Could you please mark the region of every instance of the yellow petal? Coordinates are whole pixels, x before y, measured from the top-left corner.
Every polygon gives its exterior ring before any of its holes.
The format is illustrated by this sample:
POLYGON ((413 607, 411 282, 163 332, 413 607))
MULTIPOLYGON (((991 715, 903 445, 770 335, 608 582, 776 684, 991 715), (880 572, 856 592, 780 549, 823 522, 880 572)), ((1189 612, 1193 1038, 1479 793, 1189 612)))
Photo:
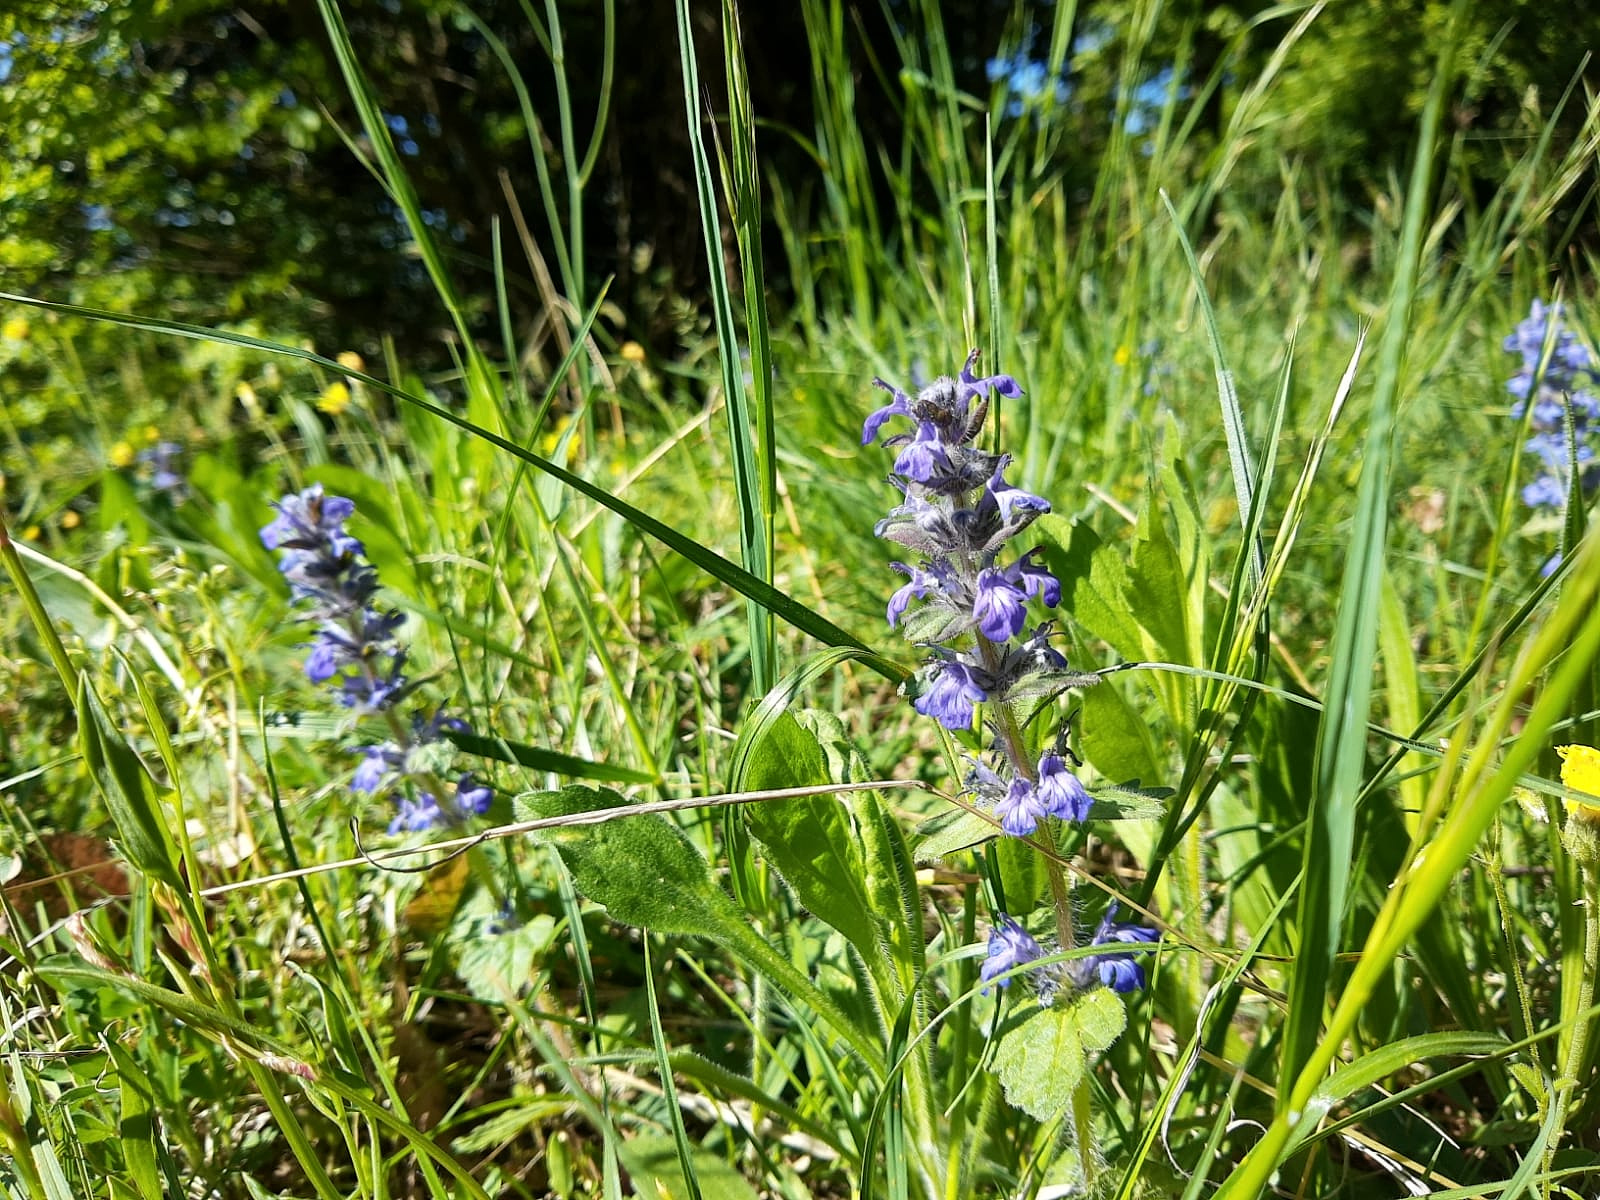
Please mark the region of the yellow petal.
POLYGON ((14 317, 5 321, 0 328, 0 336, 8 340, 22 341, 28 337, 30 330, 30 325, 26 319, 19 317, 14 317))
POLYGON ((135 461, 136 455, 134 448, 126 441, 118 441, 111 449, 108 457, 111 465, 119 469, 128 467, 135 461))
POLYGON ((1573 790, 1585 792, 1600 799, 1600 750, 1582 745, 1558 746, 1558 753, 1563 760, 1561 775, 1563 785, 1573 790))
POLYGON ((1593 803, 1564 799, 1564 807, 1569 815, 1588 824, 1600 824, 1600 750, 1583 745, 1571 745, 1556 748, 1563 761, 1561 779, 1564 786, 1574 791, 1586 793, 1594 799, 1593 803))
POLYGON ((332 415, 337 415, 343 412, 350 406, 351 394, 346 384, 342 381, 336 381, 328 385, 315 404, 322 412, 332 415))

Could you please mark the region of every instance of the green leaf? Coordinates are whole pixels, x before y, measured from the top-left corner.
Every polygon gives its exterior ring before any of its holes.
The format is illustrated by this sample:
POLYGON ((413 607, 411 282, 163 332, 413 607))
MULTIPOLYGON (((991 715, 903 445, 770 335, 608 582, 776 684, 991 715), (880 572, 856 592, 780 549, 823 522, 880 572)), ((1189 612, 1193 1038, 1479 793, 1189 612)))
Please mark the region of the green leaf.
MULTIPOLYGON (((744 810, 748 829, 764 848, 766 856, 808 910, 844 935, 871 963, 882 954, 880 928, 867 882, 868 866, 863 857, 863 837, 849 808, 835 795, 765 801, 744 810)), ((758 741, 751 746, 741 786, 760 791, 831 783, 822 749, 816 738, 787 711, 767 723, 758 741)))
POLYGON ((1063 585, 1062 611, 1070 613, 1073 623, 1108 644, 1122 658, 1136 660, 1145 657, 1145 645, 1126 600, 1129 584, 1127 570, 1121 550, 1104 542, 1089 526, 1056 516, 1044 516, 1033 526, 1050 540, 1045 543, 1044 560, 1063 585))
POLYGON ((1509 1043, 1500 1034, 1451 1031, 1414 1036, 1381 1046, 1338 1068, 1316 1088, 1315 1098, 1331 1107, 1361 1089, 1372 1085, 1426 1059, 1444 1057, 1497 1055, 1505 1051, 1509 1043))
POLYGON ((1204 664, 1200 633, 1189 600, 1191 573, 1200 570, 1197 543, 1181 548, 1172 536, 1165 519, 1161 493, 1152 487, 1140 512, 1135 532, 1124 595, 1128 612, 1148 634, 1154 651, 1169 661, 1198 666, 1204 664))
POLYGON ((1008 1101, 1042 1122, 1063 1114, 1074 1091, 1093 1057, 1113 1044, 1126 1026, 1126 1011, 1120 999, 1109 989, 1100 988, 1049 1007, 1039 1007, 1001 1035, 994 1065, 1008 1101))
POLYGON ((655 777, 648 772, 613 764, 597 762, 556 751, 506 740, 496 736, 483 736, 473 733, 446 730, 443 735, 464 752, 494 761, 507 762, 537 770, 565 776, 605 782, 651 784, 656 782, 655 777))
POLYGON ((1162 771, 1147 724, 1123 697, 1119 680, 1109 680, 1099 686, 1082 692, 1079 697, 1079 716, 1074 726, 1078 749, 1102 777, 1132 782, 1130 786, 1138 786, 1161 777, 1162 771))
MULTIPOLYGON (((636 1193, 642 1196, 659 1197, 663 1200, 687 1200, 690 1194, 672 1137, 664 1135, 643 1135, 628 1140, 621 1149, 621 1156, 634 1180, 636 1193)), ((697 1147, 690 1152, 702 1200, 756 1200, 758 1194, 743 1177, 719 1155, 697 1147)))
POLYGON ((501 922, 497 903, 486 888, 472 904, 475 920, 457 920, 451 940, 456 944, 455 969, 471 994, 487 1001, 499 1002, 522 991, 529 983, 538 964, 550 950, 560 923, 549 913, 536 914, 515 924, 501 922))
MULTIPOLYGON (((664 933, 694 934, 715 937, 739 917, 725 893, 714 883, 708 864, 680 830, 657 815, 625 816, 596 825, 540 831, 539 837, 554 845, 571 872, 577 891, 604 906, 615 921, 664 933)), ((613 790, 573 787, 518 799, 519 817, 541 819, 623 806, 628 802, 613 790)))
POLYGON ((113 1039, 107 1038, 102 1043, 113 1061, 120 1084, 121 1108, 118 1129, 125 1167, 142 1200, 161 1200, 165 1194, 155 1144, 154 1097, 150 1082, 131 1054, 113 1039))
POLYGON ((79 721, 79 745, 86 764, 116 826, 121 847, 129 862, 144 875, 178 887, 182 886, 174 844, 161 814, 158 788, 146 765, 110 720, 86 673, 79 673, 76 705, 79 721))

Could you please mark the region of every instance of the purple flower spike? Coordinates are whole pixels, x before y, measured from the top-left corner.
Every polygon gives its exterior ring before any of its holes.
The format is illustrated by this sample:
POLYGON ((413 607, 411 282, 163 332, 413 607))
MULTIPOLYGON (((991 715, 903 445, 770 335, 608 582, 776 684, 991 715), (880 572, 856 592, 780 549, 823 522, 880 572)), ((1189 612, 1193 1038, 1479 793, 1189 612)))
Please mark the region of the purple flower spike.
MULTIPOLYGON (((987 984, 1015 969, 1023 967, 1044 957, 1045 952, 1039 943, 1016 921, 1005 914, 999 914, 989 937, 985 961, 980 970, 980 978, 987 984)), ((1011 981, 1008 977, 999 980, 999 987, 1008 987, 1011 981)))
POLYGON ((945 728, 955 731, 970 729, 975 705, 984 702, 988 697, 973 668, 955 659, 940 659, 935 661, 934 672, 929 686, 914 702, 915 710, 939 721, 945 728))
POLYGON ((1046 754, 1040 758, 1038 765, 1039 779, 1036 788, 1043 811, 1062 820, 1081 822, 1088 818, 1093 801, 1085 786, 1068 767, 1060 755, 1046 754))

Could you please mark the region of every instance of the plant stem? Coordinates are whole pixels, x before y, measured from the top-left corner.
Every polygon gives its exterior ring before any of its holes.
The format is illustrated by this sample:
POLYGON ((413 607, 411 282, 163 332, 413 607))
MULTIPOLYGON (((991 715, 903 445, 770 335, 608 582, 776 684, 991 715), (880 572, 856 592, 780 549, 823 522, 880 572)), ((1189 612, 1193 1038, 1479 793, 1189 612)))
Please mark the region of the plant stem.
POLYGON ((1573 1099, 1579 1092, 1579 1078, 1586 1056, 1591 1020, 1588 1011, 1594 1003, 1596 973, 1600 970, 1600 872, 1586 862, 1582 868, 1585 938, 1583 961, 1575 1010, 1579 1014, 1555 1083, 1556 1101, 1560 1106, 1556 1130, 1549 1140, 1545 1156, 1545 1169, 1551 1170, 1573 1099))

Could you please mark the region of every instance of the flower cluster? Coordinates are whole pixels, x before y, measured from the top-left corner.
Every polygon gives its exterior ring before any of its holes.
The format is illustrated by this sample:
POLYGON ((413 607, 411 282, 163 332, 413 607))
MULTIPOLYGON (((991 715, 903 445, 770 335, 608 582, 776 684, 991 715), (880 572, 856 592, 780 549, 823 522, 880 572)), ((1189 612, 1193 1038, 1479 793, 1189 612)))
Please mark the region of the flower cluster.
MULTIPOLYGON (((1024 747, 1016 703, 1094 684, 1099 678, 1070 672, 1065 657, 1051 645, 1051 622, 1027 627, 1030 600, 1054 609, 1063 595, 1060 583, 1041 563, 1042 546, 1012 558, 1002 557, 1006 543, 1051 509, 1047 501, 1005 481, 1011 457, 976 446, 995 394, 1018 399, 1023 392, 1011 375, 976 376, 974 350, 956 377, 937 378, 912 396, 880 380, 873 381, 893 398, 866 419, 861 442, 872 443, 891 418, 906 418, 913 428, 882 439, 897 452, 891 479, 904 500, 876 526, 877 534, 919 554, 917 564, 892 563, 907 580, 888 601, 887 622, 930 651, 913 705, 952 731, 970 731, 980 706, 986 707, 994 755, 989 762, 970 757, 964 788, 1013 838, 1034 835, 1046 818, 1078 823, 1088 820, 1094 800, 1077 775, 1063 731, 1052 749, 1038 755, 1024 747)), ((1063 987, 1081 991, 1102 984, 1124 993, 1144 986, 1144 970, 1130 949, 1109 949, 1026 972, 1045 1004, 1063 987)), ((981 976, 986 983, 1048 956, 1047 950, 1012 917, 1000 913, 992 931, 981 976)), ((1154 942, 1155 929, 1114 922, 1114 905, 1091 938, 1093 947, 1154 942)))
POLYGON ((1522 368, 1506 385, 1516 400, 1510 414, 1520 420, 1527 415, 1534 432, 1524 447, 1541 461, 1541 474, 1522 489, 1522 498, 1529 507, 1559 509, 1565 505, 1570 489, 1572 453, 1575 448, 1581 487, 1588 492, 1600 484, 1600 464, 1589 436, 1600 426, 1600 398, 1579 385, 1580 376, 1596 379, 1593 356, 1572 331, 1564 327, 1561 304, 1547 306, 1535 299, 1530 314, 1503 343, 1507 352, 1521 354, 1522 368), (1569 409, 1576 437, 1575 447, 1569 447, 1565 424, 1569 409))
POLYGON ((362 714, 384 714, 395 733, 393 740, 367 747, 350 785, 353 791, 372 794, 387 790, 398 811, 389 832, 415 832, 487 812, 493 792, 467 772, 455 781, 453 806, 442 806, 439 799, 454 750, 444 733, 467 731, 464 722, 438 714, 426 721, 415 717, 408 727, 394 710, 409 689, 405 673, 406 651, 396 638, 405 614, 378 606, 374 599, 379 585, 377 572, 363 557, 364 545, 344 529, 356 506, 348 498, 326 495, 319 484, 274 503, 278 516, 259 531, 264 545, 280 554, 279 569, 289 583, 295 600, 305 605, 305 619, 318 627, 303 669, 311 682, 332 685, 341 704, 362 714))
MULTIPOLYGON (((887 623, 930 651, 913 706, 952 731, 970 730, 980 705, 998 706, 1092 684, 1096 677, 1069 673, 1065 657, 1050 644, 1053 627, 1048 621, 1028 628, 1028 603, 1035 598, 1050 609, 1061 601, 1061 584, 1039 561, 1039 546, 1011 559, 1001 558, 1006 543, 1051 509, 1048 501, 1006 481, 1011 456, 976 446, 994 394, 1017 399, 1024 393, 1011 375, 976 376, 974 350, 956 377, 939 377, 912 396, 879 379, 873 383, 891 394, 891 402, 868 415, 863 428, 863 446, 877 440, 888 420, 905 417, 914 429, 883 437, 883 444, 897 451, 891 478, 903 501, 876 525, 875 534, 918 553, 917 564, 892 563, 908 580, 890 597, 887 623)), ((991 723, 997 754, 996 767, 974 760, 966 787, 992 809, 1009 835, 1031 835, 1045 815, 1080 822, 1088 816, 1090 798, 1059 752, 1034 759, 1017 744, 1014 727, 991 723)))
MULTIPOLYGON (((1030 968, 1025 975, 1046 1003, 1064 985, 1083 992, 1099 983, 1123 995, 1145 987, 1146 980, 1144 968, 1134 950, 1120 948, 1154 943, 1160 936, 1155 928, 1115 921, 1117 905, 1113 902, 1089 940, 1090 947, 1109 947, 1069 960, 1030 968)), ((980 977, 986 984, 1032 964, 1053 954, 1012 917, 1000 913, 991 931, 980 977)), ((1009 986, 1010 977, 997 980, 1001 987, 1009 986)))

